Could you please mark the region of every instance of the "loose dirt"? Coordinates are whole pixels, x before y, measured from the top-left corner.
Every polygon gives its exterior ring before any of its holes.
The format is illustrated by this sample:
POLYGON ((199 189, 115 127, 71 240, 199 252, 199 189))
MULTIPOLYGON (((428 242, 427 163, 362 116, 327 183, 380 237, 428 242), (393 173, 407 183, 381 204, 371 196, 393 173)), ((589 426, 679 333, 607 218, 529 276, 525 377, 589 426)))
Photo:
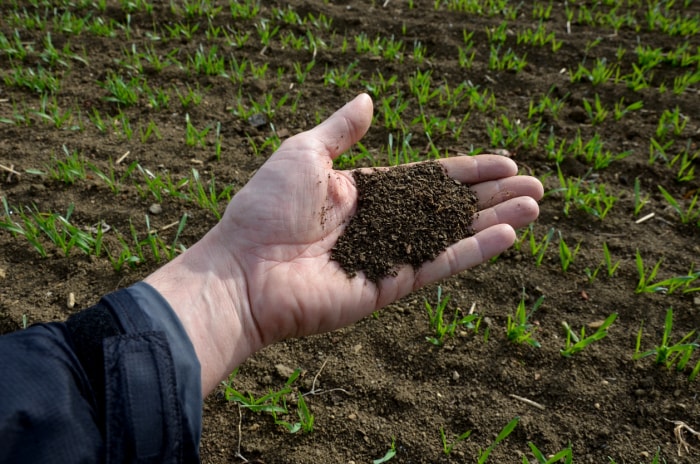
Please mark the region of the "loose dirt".
POLYGON ((357 210, 332 250, 331 258, 339 263, 351 278, 360 270, 374 283, 384 277, 396 274, 398 267, 408 264, 417 270, 422 264, 435 258, 450 245, 473 234, 471 226, 477 210, 477 198, 469 187, 450 178, 439 163, 433 162, 404 166, 391 170, 355 170, 353 175, 358 193, 358 203, 357 210))

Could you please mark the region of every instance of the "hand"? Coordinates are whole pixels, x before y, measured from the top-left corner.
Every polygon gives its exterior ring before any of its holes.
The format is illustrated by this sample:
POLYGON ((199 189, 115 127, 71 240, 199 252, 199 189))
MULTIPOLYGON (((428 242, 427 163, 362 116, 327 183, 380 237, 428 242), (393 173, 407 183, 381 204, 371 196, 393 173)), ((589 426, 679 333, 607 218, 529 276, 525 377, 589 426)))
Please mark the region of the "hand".
POLYGON ((521 227, 536 219, 539 211, 536 201, 543 195, 542 185, 533 177, 517 176, 517 166, 509 159, 498 155, 464 156, 440 160, 450 176, 471 186, 479 199, 479 214, 473 225, 476 234, 453 245, 434 260, 425 264, 417 272, 407 266, 400 269, 396 276, 384 278, 376 285, 360 274, 350 279, 336 262, 330 260, 330 251, 356 207, 357 195, 351 171, 333 171, 333 159, 347 150, 365 134, 372 120, 372 103, 368 95, 360 95, 319 126, 286 140, 249 182, 231 201, 220 223, 199 243, 187 252, 209 257, 204 266, 200 259, 197 272, 213 273, 219 281, 208 280, 217 289, 208 300, 232 311, 245 343, 236 345, 235 364, 255 351, 278 340, 328 331, 348 325, 420 287, 474 266, 500 253, 513 244, 515 237, 514 227, 521 227), (321 222, 321 211, 325 211, 325 221, 321 222))

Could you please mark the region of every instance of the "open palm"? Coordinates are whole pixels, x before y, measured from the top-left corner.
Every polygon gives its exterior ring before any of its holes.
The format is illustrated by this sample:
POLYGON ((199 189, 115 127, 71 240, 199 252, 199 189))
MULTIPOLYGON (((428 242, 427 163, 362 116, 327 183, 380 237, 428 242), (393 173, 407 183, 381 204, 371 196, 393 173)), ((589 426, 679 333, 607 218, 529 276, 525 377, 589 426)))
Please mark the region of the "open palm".
POLYGON ((516 175, 516 166, 510 159, 494 155, 449 158, 441 161, 451 177, 471 185, 479 199, 479 214, 473 225, 477 234, 456 244, 417 271, 408 267, 400 269, 396 276, 385 278, 376 286, 361 274, 350 279, 336 262, 330 261, 330 251, 357 206, 357 194, 351 172, 333 170, 332 160, 348 149, 364 135, 371 121, 373 104, 368 96, 361 95, 337 112, 321 125, 286 141, 230 203, 219 227, 229 242, 227 247, 244 279, 249 314, 239 315, 252 321, 248 326, 257 328, 256 338, 262 346, 281 339, 332 330, 349 324, 422 286, 478 264, 508 248, 514 240, 513 227, 520 227, 534 220, 538 213, 536 200, 542 196, 542 186, 536 179, 516 175))

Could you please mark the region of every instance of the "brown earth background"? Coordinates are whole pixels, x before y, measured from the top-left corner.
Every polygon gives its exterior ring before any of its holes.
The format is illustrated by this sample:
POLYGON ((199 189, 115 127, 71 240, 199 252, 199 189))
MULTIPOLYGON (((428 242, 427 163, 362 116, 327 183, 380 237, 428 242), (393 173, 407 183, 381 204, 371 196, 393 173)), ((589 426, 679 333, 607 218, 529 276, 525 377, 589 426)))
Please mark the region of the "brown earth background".
MULTIPOLYGON (((489 463, 535 462, 527 443, 532 442, 547 456, 571 445, 575 463, 650 463, 658 451, 662 463, 700 463, 700 439, 684 432, 689 449, 680 449, 674 420, 700 431, 700 379, 688 382, 689 368, 680 372, 654 364, 652 357, 633 361, 637 333, 643 321, 642 350, 660 344, 667 307, 674 308, 673 342, 700 326, 700 291, 638 293, 637 250, 648 269, 662 259, 655 281, 696 272, 700 265, 700 226, 683 223, 658 188, 660 184, 686 208, 700 185, 696 175, 679 182, 677 154, 687 153, 688 167, 698 168, 700 101, 697 82, 674 93, 676 79, 700 69, 699 2, 481 1, 456 1, 247 2, 190 2, 13 0, 0 2, 0 195, 9 205, 0 214, 5 225, 26 212, 70 214, 70 222, 84 229, 108 223, 100 256, 74 250, 67 256, 44 238, 45 258, 23 237, 0 228, 0 334, 40 321, 61 320, 110 291, 136 282, 163 263, 143 243, 150 230, 169 245, 185 212, 188 220, 176 243, 189 247, 214 224, 228 197, 241 188, 284 138, 312 127, 359 92, 370 92, 375 102, 375 122, 361 145, 337 161, 340 169, 507 149, 523 173, 541 177, 547 191, 533 232, 538 241, 553 229, 552 241, 538 266, 524 229, 518 232, 524 243, 488 263, 441 283, 443 295, 451 295, 447 310, 484 316, 478 333, 461 328, 441 346, 431 344, 424 299, 435 305, 437 287, 427 288, 344 330, 268 347, 241 366, 232 386, 257 397, 282 388, 291 370, 302 369, 290 399, 289 421, 295 421, 297 393, 316 392, 304 396, 315 419, 313 432, 290 434, 265 414, 242 409, 218 392, 205 403, 202 457, 204 463, 242 462, 244 458, 270 463, 365 463, 383 457, 394 440, 397 463, 473 462, 512 418, 521 418, 513 433, 493 450, 489 463), (613 195, 618 199, 603 220, 566 202, 556 168, 564 178, 613 195), (603 320, 614 311, 619 314, 607 337, 570 358, 562 357, 564 320, 575 329, 603 320), (543 303, 531 318, 539 348, 506 340, 505 326, 524 293, 528 309, 543 295, 543 303), (557 163, 552 152, 579 137, 586 143, 597 135, 606 152, 628 155, 599 170, 583 156, 566 155, 557 163), (570 78, 581 65, 590 70, 601 62, 617 70, 618 80, 601 83, 570 78), (626 84, 642 60, 640 49, 659 50, 661 58, 644 72, 637 90, 626 84), (143 247, 143 258, 116 271, 110 259, 121 247, 120 239, 134 250, 143 247), (521 70, 500 69, 489 60, 492 45, 525 61, 521 70), (483 107, 466 97, 451 107, 440 99, 461 85, 486 97, 483 107), (541 26, 560 46, 518 43, 518 37, 541 26), (51 174, 71 157, 96 167, 67 178, 51 174), (585 273, 602 263, 604 242, 619 267, 611 278, 603 267, 593 281, 585 273), (221 197, 210 209, 195 200, 195 170, 203 187, 221 197), (572 248, 581 243, 574 262, 564 273, 559 258, 560 237, 572 248), (496 124, 506 133, 531 130, 529 139, 494 140, 488 130, 496 124), (107 83, 120 79, 136 89, 134 99, 117 98, 107 83), (658 130, 664 111, 675 111, 682 126, 663 135, 658 130), (595 125, 585 108, 597 98, 611 114, 595 125), (450 439, 471 429, 471 436, 445 455, 439 430, 450 439), (623 107, 641 100, 643 107, 614 119, 613 108, 622 101, 623 107), (528 111, 547 97, 560 103, 559 111, 528 111), (155 176, 173 181, 169 193, 146 187, 155 176), (427 74, 428 100, 410 83, 427 74), (635 215, 635 179, 646 202, 635 215), (652 137, 666 147, 666 158, 650 150, 652 137), (96 172, 113 173, 118 181, 114 190, 96 172), (685 46, 688 60, 674 59, 671 52, 685 46), (510 395, 518 395, 542 405, 541 410, 510 395), (399 119, 391 119, 383 108, 398 109, 399 119), (372 50, 358 46, 365 38, 376 45, 372 50)), ((697 351, 688 365, 700 361, 697 351)))

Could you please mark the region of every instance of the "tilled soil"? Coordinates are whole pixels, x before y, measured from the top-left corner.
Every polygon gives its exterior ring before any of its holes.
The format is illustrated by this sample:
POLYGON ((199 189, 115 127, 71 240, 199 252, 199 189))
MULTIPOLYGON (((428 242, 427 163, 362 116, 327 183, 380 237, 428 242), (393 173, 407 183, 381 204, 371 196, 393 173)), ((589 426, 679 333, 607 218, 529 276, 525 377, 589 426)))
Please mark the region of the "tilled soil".
MULTIPOLYGON (((390 134, 396 147, 406 139, 379 111, 390 91, 411 95, 409 83, 418 71, 431 73, 433 85, 454 88, 466 81, 496 99, 482 111, 462 103, 448 116, 436 99, 422 107, 412 98, 401 116, 411 125, 411 144, 421 156, 495 150, 487 127, 503 119, 530 123, 528 101, 548 96, 562 103, 558 115, 543 111, 539 146, 507 146, 522 172, 543 178, 547 191, 534 232, 538 241, 553 229, 552 243, 537 266, 527 241, 490 262, 441 283, 443 295, 450 295, 448 314, 474 312, 484 317, 478 332, 459 330, 439 348, 425 340, 430 334, 424 303, 436 304, 436 287, 425 289, 344 330, 270 346, 244 363, 234 381, 235 388, 258 395, 282 388, 291 368, 304 371, 293 387, 303 394, 315 418, 314 432, 290 434, 268 416, 242 409, 215 393, 205 402, 202 458, 205 463, 241 462, 240 455, 268 463, 370 462, 384 455, 394 441, 397 463, 473 462, 512 418, 521 418, 512 435, 494 449, 489 462, 514 463, 531 456, 529 441, 549 455, 571 444, 577 463, 650 463, 657 450, 668 463, 693 464, 700 461, 700 441, 686 433, 690 449, 679 448, 674 420, 700 430, 700 382, 688 383, 688 373, 656 366, 651 358, 632 361, 638 329, 644 322, 643 350, 660 343, 666 309, 674 308, 673 341, 700 326, 699 293, 635 293, 639 278, 635 263, 637 250, 648 268, 662 259, 658 280, 700 268, 699 228, 681 223, 656 186, 661 185, 678 199, 690 199, 700 186, 698 179, 676 182, 677 166, 649 162, 649 145, 663 111, 677 108, 688 122, 672 140, 667 152, 698 151, 700 96, 693 85, 679 96, 669 89, 689 68, 662 61, 645 87, 635 91, 620 83, 572 82, 569 72, 582 62, 617 61, 621 74, 632 73, 638 45, 670 51, 684 41, 692 51, 700 45, 696 33, 667 36, 645 22, 646 6, 621 5, 618 14, 634 9, 635 25, 622 25, 617 31, 565 15, 565 2, 554 1, 550 18, 542 23, 564 43, 559 50, 517 44, 515 32, 538 26, 532 15, 539 2, 523 2, 508 27, 502 48, 525 56, 528 64, 518 73, 490 68, 488 38, 502 24, 504 11, 435 11, 432 2, 334 2, 320 1, 263 2, 259 14, 280 33, 267 47, 260 44, 260 22, 244 19, 230 20, 228 3, 219 17, 189 16, 190 34, 164 40, 183 15, 156 1, 151 13, 108 1, 104 10, 62 2, 50 6, 19 0, 0 3, 0 31, 29 51, 24 59, 0 53, 0 77, 11 78, 14 63, 55 72, 61 83, 44 104, 34 88, 4 85, 0 90, 0 164, 14 170, 1 172, 0 193, 10 205, 64 213, 75 204, 71 220, 85 227, 107 223, 106 246, 119 244, 114 232, 146 231, 146 218, 165 240, 172 240, 183 213, 189 220, 178 241, 189 247, 215 223, 217 217, 176 194, 155 198, 141 188, 148 174, 130 168, 133 162, 177 182, 197 171, 203 180, 215 175, 217 188, 240 189, 272 151, 264 141, 275 133, 280 139, 310 128, 360 91, 369 91, 375 99, 377 118, 363 142, 371 158, 340 157, 338 167, 386 165, 391 154, 386 148, 390 134), (594 172, 586 160, 567 158, 558 166, 562 174, 605 184, 618 200, 603 221, 573 207, 565 214, 557 167, 545 146, 546 137, 591 139, 598 132, 608 151, 630 155, 594 172), (217 45, 229 71, 227 76, 191 72, 176 64, 134 63, 126 59, 128 50, 153 48, 158 56, 186 63, 200 47, 217 45), (85 178, 68 184, 34 173, 65 157, 63 146, 125 182, 116 193, 90 171, 85 178), (126 107, 114 102, 102 84, 114 73, 128 79, 146 77, 150 87, 165 89, 171 103, 162 109, 142 96, 126 107), (620 315, 606 337, 572 358, 562 358, 564 320, 576 330, 604 319, 613 311, 620 315), (528 309, 544 294, 544 304, 530 317, 541 348, 508 342, 504 326, 524 293, 528 309), (290 8, 303 16, 330 17, 332 26, 309 29, 325 43, 297 51, 280 40, 288 32, 306 38, 306 26, 285 24, 273 8, 290 8), (46 30, 11 22, 10 11, 48 17, 52 44, 87 57, 65 66, 40 53, 46 49, 46 30), (290 91, 298 107, 282 106, 261 121, 236 115, 237 105, 247 106, 266 91, 277 101, 290 91), (420 114, 444 116, 459 122, 469 112, 469 118, 456 135, 428 138, 415 122, 420 114), (407 47, 395 58, 357 51, 355 39, 361 36, 403 39, 407 47), (596 93, 607 110, 641 100, 644 108, 593 126, 584 107, 596 93), (97 28, 72 34, 57 24, 66 14, 119 25, 113 38, 98 34, 97 28), (323 80, 324 69, 349 67, 361 77, 346 88, 323 80), (581 249, 567 273, 562 272, 558 253, 559 233, 572 248, 580 241, 581 249), (586 276, 601 263, 603 242, 620 266, 611 278, 603 267, 594 281, 586 276), (249 67, 240 83, 231 78, 233 65, 246 60, 257 68, 268 65, 266 77, 254 77, 249 67), (475 55, 470 68, 460 65, 457 50, 472 31, 475 55), (186 119, 197 129, 211 128, 204 145, 186 143, 186 119), (440 429, 450 438, 472 429, 471 437, 444 454, 440 429), (69 121, 62 125, 38 115, 54 102, 69 121), (249 41, 235 47, 222 35, 204 34, 210 24, 249 41), (293 63, 316 63, 304 80, 296 76, 293 63), (635 216, 635 179, 648 203, 635 216), (381 89, 367 85, 379 76, 398 78, 381 89), (203 100, 197 104, 179 99, 191 89, 200 93, 203 100), (427 47, 426 59, 419 62, 412 51, 416 42, 427 47), (96 109, 106 120, 102 131, 90 117, 96 109), (158 135, 147 136, 148 120, 156 123, 158 135), (133 137, 125 137, 126 120, 132 121, 133 137), (216 123, 223 144, 216 153, 216 123), (637 224, 638 217, 654 212, 655 217, 637 224)), ((0 230, 0 332, 5 333, 37 321, 60 320, 97 300, 100 295, 141 279, 160 265, 153 257, 116 273, 106 257, 94 258, 75 252, 67 257, 51 246, 43 259, 27 241, 0 230)), ((697 2, 671 6, 671 17, 699 15, 697 2)), ((580 1, 591 10, 609 12, 610 6, 580 1)), ((417 245, 412 238, 396 242, 406 250, 417 245)))

